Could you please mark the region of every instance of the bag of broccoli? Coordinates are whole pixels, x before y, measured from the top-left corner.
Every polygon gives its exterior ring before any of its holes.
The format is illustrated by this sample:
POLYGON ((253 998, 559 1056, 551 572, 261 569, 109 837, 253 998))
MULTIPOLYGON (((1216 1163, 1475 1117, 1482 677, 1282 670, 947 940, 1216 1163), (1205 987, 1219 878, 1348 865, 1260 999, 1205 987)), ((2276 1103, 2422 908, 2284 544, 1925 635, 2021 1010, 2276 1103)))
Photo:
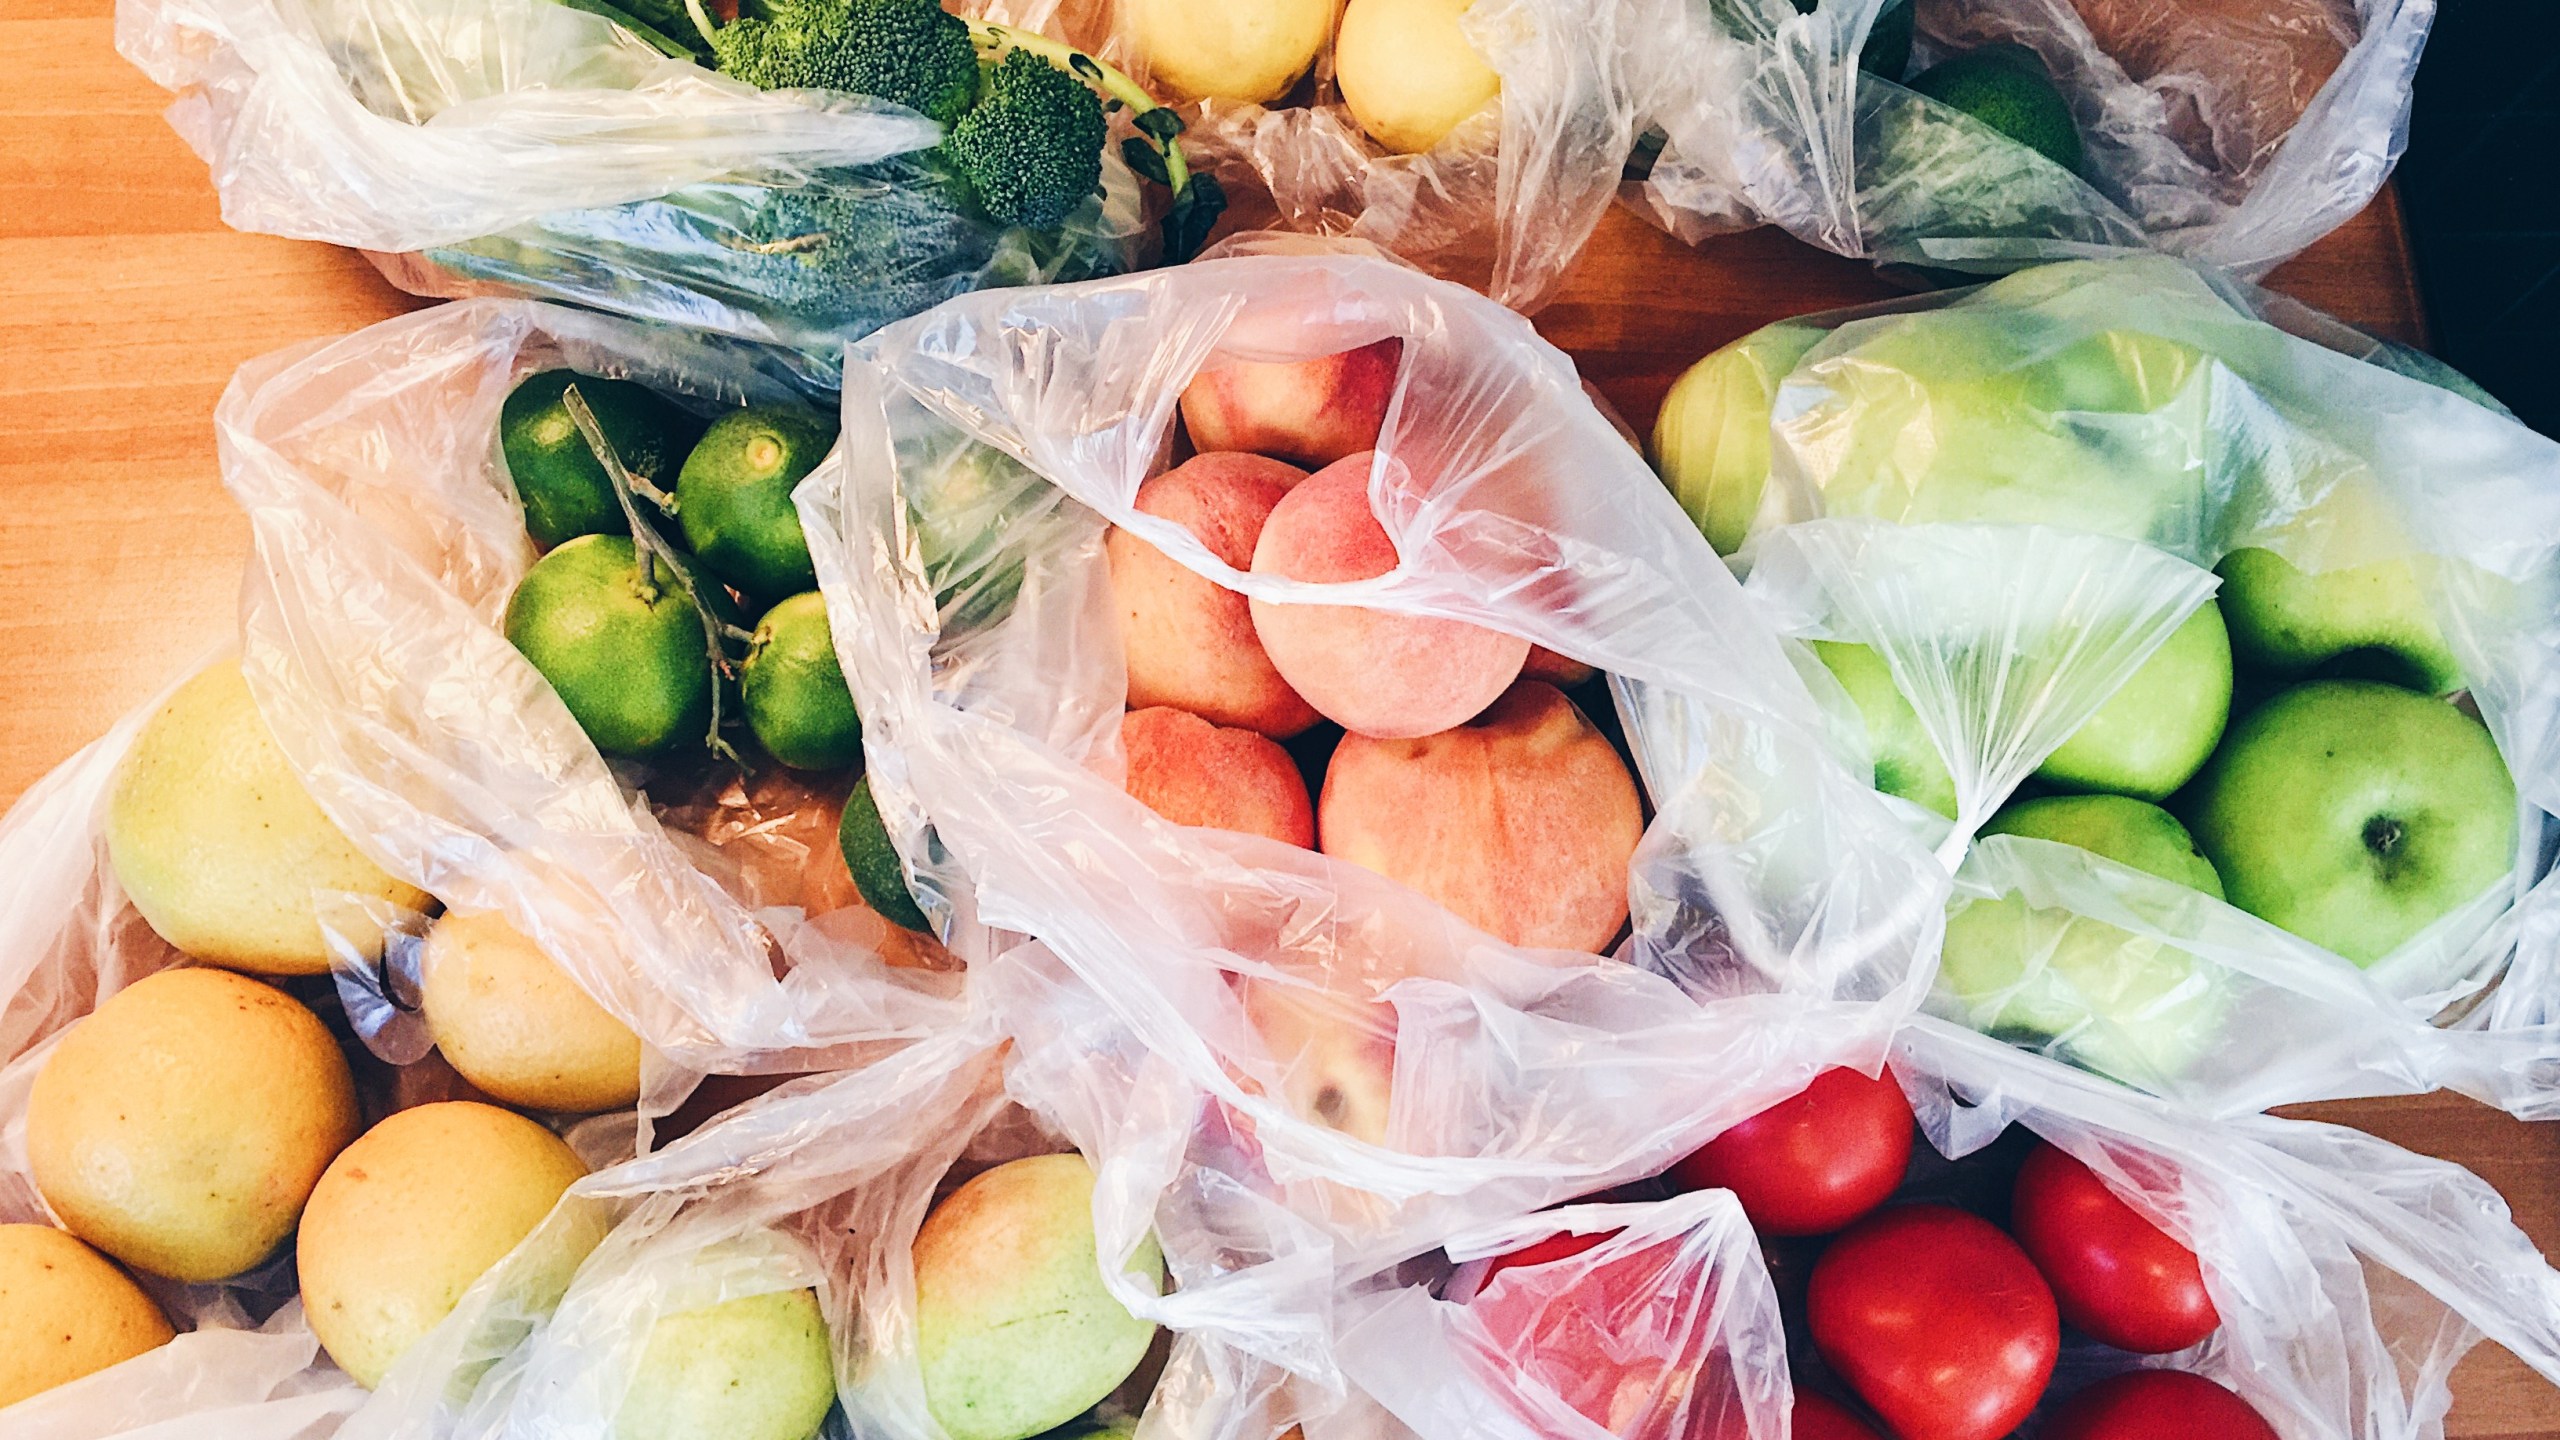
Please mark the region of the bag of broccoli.
POLYGON ((1768 222, 1824 249, 1929 273, 1999 274, 2026 264, 2150 247, 2254 276, 2263 274, 2364 209, 2405 147, 2412 75, 2436 6, 2424 0, 1696 0, 1686 87, 1660 123, 1661 149, 1627 195, 1638 210, 1685 240, 1768 222))
POLYGON ((1702 362, 1676 395, 1658 439, 1666 477, 1784 629, 1808 641, 1845 739, 1956 876, 1932 1010, 2200 1109, 2234 1115, 2296 1100, 2454 1088, 2528 1116, 2549 1113, 2560 1040, 2553 1013, 2552 753, 2560 452, 2436 366, 2162 256, 2051 265, 1918 304, 1775 325, 1702 362))
POLYGON ((850 338, 971 289, 1118 273, 1162 252, 1141 210, 1161 210, 1175 258, 1197 244, 1217 210, 1214 181, 1189 184, 1170 112, 1155 115, 1133 83, 1033 30, 947 13, 928 0, 755 0, 734 20, 673 0, 176 0, 125 0, 119 11, 119 48, 178 98, 169 118, 208 163, 231 225, 362 248, 402 287, 427 295, 528 294, 732 335, 793 350, 822 381, 850 338), (1168 183, 1141 187, 1129 163, 1168 183))

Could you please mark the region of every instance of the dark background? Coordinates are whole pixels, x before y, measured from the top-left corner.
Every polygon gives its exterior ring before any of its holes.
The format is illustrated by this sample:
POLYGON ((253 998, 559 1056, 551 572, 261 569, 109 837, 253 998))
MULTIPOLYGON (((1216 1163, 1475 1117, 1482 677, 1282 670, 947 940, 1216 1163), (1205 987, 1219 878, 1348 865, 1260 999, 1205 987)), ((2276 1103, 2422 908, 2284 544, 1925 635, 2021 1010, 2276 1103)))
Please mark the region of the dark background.
POLYGON ((2542 433, 2560 436, 2560 370, 2550 341, 2560 326, 2560 178, 2552 156, 2560 135, 2560 0, 2443 0, 2417 76, 2409 147, 2397 173, 2437 355, 2471 376, 2542 433))

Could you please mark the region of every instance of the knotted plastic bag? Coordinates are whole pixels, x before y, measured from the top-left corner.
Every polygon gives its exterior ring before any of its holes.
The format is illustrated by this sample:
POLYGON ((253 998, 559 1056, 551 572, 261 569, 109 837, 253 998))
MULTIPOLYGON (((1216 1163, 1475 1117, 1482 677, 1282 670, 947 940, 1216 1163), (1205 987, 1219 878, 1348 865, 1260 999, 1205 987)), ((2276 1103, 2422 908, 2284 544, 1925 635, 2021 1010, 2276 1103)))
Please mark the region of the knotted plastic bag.
MULTIPOLYGON (((1711 487, 1747 521, 1749 586, 1790 634, 1871 648, 1949 781, 1953 824, 1904 808, 1958 877, 1937 1010, 2213 1113, 2243 1114, 2287 1101, 2452 1087, 2528 1115, 2548 1114, 2559 1073, 2548 853, 2560 636, 2557 628, 2560 448, 2472 398, 2466 382, 2284 303, 2252 315, 2253 296, 2157 257, 2054 265, 1895 312, 1790 323, 1770 424, 1766 481, 1753 500, 1745 454, 1711 487), (2361 966, 2195 889, 2046 839, 1976 833, 2226 582, 2270 557, 2311 576, 2403 563, 2406 589, 2406 651, 2441 650, 2430 689, 2465 688, 2520 795, 2512 875, 2361 966)), ((1851 740, 1884 765, 1896 740, 1851 718, 1851 740)))
POLYGON ((878 335, 849 356, 842 466, 805 481, 798 496, 843 660, 865 717, 871 780, 920 900, 945 926, 1018 1045, 1015 1094, 1102 1166, 1105 1238, 1155 1226, 1179 1285, 1168 1297, 1123 1293, 1132 1308, 1303 1375, 1329 1370, 1321 1300, 1335 1269, 1424 1252, 1455 1231, 1661 1168, 1714 1130, 1800 1087, 1825 1065, 1868 1059, 1915 994, 1943 895, 1942 871, 1827 748, 1820 714, 1783 650, 1620 436, 1584 397, 1570 363, 1502 307, 1373 256, 1287 243, 1143 277, 965 299, 878 335), (1171 825, 1122 790, 1117 735, 1127 685, 1101 539, 1115 523, 1218 583, 1275 602, 1341 601, 1487 623, 1608 671, 1658 813, 1628 876, 1635 932, 1619 958, 1513 948, 1374 872, 1261 838, 1171 825), (1403 355, 1369 496, 1403 563, 1372 581, 1317 587, 1229 569, 1186 531, 1133 509, 1131 495, 1165 460, 1178 393, 1213 358, 1295 361, 1390 337, 1403 355), (1010 459, 1010 479, 983 492, 989 527, 957 549, 913 511, 961 458, 989 448, 1010 459))
POLYGON ((215 417, 225 482, 251 518, 254 548, 242 609, 243 663, 270 730, 320 805, 374 861, 458 910, 499 912, 648 1044, 643 1111, 665 1114, 703 1071, 786 1073, 821 1068, 864 1042, 926 1034, 958 1018, 955 977, 899 965, 910 945, 868 909, 819 914, 808 862, 835 844, 830 797, 788 777, 680 762, 656 768, 608 766, 546 681, 503 636, 500 620, 513 587, 534 559, 496 436, 500 404, 525 374, 557 367, 645 384, 704 414, 746 403, 806 403, 770 351, 523 301, 454 303, 252 363, 234 379, 215 417))
MULTIPOLYGON (((1664 147, 1629 197, 1639 210, 1687 240, 1768 222, 1833 252, 1932 270, 1986 273, 2122 248, 2153 248, 2256 276, 2363 210, 2406 145, 2411 81, 2435 7, 2433 0, 1862 0, 1695 0, 1687 88, 1661 121, 1664 147), (1956 109, 1903 87, 1937 62, 1989 48, 2048 77, 2067 104, 2083 156, 2076 172, 1956 109), (1896 65, 1870 37, 1900 28, 1910 36, 1908 67, 1896 65)), ((2012 95, 2010 114, 2032 107, 2012 95)))
POLYGON ((850 338, 973 287, 1115 272, 1133 263, 1136 188, 1115 154, 1105 157, 1111 188, 1052 237, 990 224, 920 155, 941 140, 939 125, 897 105, 817 91, 761 92, 696 63, 704 44, 680 4, 635 3, 616 16, 557 0, 127 0, 118 5, 118 49, 177 98, 168 118, 210 166, 226 222, 240 229, 360 247, 401 287, 426 295, 514 294, 556 299, 790 347, 823 374, 850 338))

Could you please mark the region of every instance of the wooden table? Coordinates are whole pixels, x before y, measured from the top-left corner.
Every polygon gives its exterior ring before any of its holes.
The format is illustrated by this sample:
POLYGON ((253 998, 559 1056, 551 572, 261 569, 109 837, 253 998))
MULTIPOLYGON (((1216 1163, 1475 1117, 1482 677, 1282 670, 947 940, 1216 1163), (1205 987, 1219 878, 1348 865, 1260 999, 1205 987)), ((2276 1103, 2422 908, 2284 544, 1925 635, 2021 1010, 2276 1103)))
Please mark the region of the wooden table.
MULTIPOLYGON (((14 680, 0 718, 0 805, 233 631, 248 528, 220 488, 208 418, 223 386, 241 361, 306 338, 343 333, 415 306, 351 252, 225 230, 202 166, 159 118, 166 98, 112 52, 112 0, 7 0, 1 19, 0 164, 0 560, 0 664, 14 680)), ((1776 317, 1878 299, 1891 292, 1864 265, 1812 251, 1772 231, 1730 237, 1693 251, 1617 212, 1540 324, 1641 431, 1677 372, 1704 352, 1776 317)), ((2496 1185, 2540 1244, 2560 1237, 2560 1128, 2525 1125, 2455 1097, 2312 1106, 2313 1113, 2467 1165, 2496 1185)), ((2395 202, 2389 196, 2272 279, 2275 286, 2384 336, 2421 344, 2427 336, 2395 202)), ((2452 1436, 2560 1438, 2560 1394, 2495 1348, 2484 1347, 2456 1374, 2452 1436)))

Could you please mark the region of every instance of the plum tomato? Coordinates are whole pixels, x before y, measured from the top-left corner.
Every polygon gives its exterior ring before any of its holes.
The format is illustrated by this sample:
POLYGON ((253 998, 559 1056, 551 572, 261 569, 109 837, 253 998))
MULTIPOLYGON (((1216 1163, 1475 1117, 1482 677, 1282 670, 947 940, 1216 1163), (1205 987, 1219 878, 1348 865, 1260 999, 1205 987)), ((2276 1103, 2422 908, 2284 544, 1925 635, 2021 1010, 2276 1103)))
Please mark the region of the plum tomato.
POLYGON ((1493 1259, 1483 1274, 1483 1282, 1488 1283, 1504 1269, 1533 1267, 1569 1258, 1595 1248, 1620 1233, 1618 1228, 1581 1234, 1561 1232, 1493 1259))
POLYGON ((1792 1440, 1880 1440, 1875 1431, 1845 1406, 1820 1394, 1800 1390, 1795 1393, 1790 1430, 1792 1440))
POLYGON ((2053 1294, 2024 1251, 2007 1235, 1977 1216, 1945 1205, 1893 1206, 1870 1216, 1831 1243, 1809 1277, 1806 1308, 1812 1339, 1827 1364, 1903 1440, 1996 1440, 2009 1434, 2037 1405, 2059 1356, 2059 1322, 2053 1294))
POLYGON ((2086 1165, 2051 1144, 2039 1144, 2025 1160, 2014 1186, 2011 1231, 2053 1289, 2063 1320, 2106 1345, 2141 1354, 2166 1354, 2200 1343, 2218 1327, 2219 1317, 2208 1294, 2197 1257, 2111 1192, 2086 1165))
POLYGON ((1889 1071, 1874 1079, 1852 1069, 1838 1068, 1819 1074, 1807 1089, 1737 1124, 1673 1167, 1670 1179, 1684 1192, 1719 1187, 1734 1192, 1755 1228, 1768 1236, 1808 1236, 1837 1232, 1883 1203, 1900 1184, 1911 1157, 1915 1125, 1912 1111, 1889 1071))
POLYGON ((2106 1379, 2084 1389, 2053 1412, 2041 1431, 2042 1440, 2278 1440, 2276 1430, 2245 1400, 2214 1381, 2185 1372, 2165 1370, 2135 1370, 2106 1379))

